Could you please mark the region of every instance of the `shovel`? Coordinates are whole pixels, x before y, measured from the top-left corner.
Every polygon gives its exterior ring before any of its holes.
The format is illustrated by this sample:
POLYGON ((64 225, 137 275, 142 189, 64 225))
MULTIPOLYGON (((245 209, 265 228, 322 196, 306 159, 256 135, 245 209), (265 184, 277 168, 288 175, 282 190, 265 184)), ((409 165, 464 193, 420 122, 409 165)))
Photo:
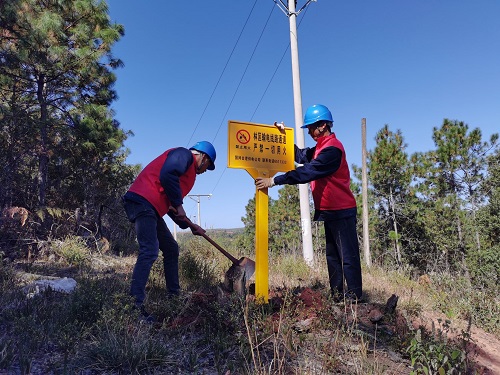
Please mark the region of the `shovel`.
MULTIPOLYGON (((209 242, 221 252, 229 259, 230 259, 233 264, 230 270, 232 270, 236 267, 240 267, 244 270, 245 280, 249 280, 252 275, 254 274, 255 270, 255 262, 247 257, 243 257, 238 260, 215 242, 207 235, 204 233, 200 234, 209 242)), ((189 227, 189 228, 194 229, 194 224, 190 220, 190 219, 186 217, 185 221, 189 227)))

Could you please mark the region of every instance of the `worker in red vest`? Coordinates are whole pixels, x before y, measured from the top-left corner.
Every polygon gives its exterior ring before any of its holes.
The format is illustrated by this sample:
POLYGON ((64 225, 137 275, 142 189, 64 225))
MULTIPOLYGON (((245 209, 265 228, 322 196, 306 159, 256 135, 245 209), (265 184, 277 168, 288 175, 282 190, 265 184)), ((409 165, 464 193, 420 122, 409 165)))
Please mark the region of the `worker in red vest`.
POLYGON ((257 178, 255 182, 258 189, 268 188, 277 185, 310 183, 315 209, 314 220, 324 222, 326 241, 326 256, 330 285, 333 297, 337 302, 346 299, 359 301, 362 296, 362 280, 359 247, 356 229, 356 202, 350 187, 350 174, 343 145, 336 137, 332 130, 333 120, 331 112, 326 106, 318 104, 308 108, 305 114, 303 128, 307 128, 309 135, 317 142, 315 147, 301 149, 295 146, 295 162, 303 165, 284 174, 269 178, 257 178))
MULTIPOLYGON (((179 247, 162 217, 167 214, 184 230, 189 226, 185 223, 186 215, 183 205, 183 198, 188 195, 195 182, 196 176, 206 171, 215 169, 216 152, 212 144, 206 141, 200 141, 188 149, 183 147, 173 148, 166 151, 152 161, 141 171, 123 198, 124 206, 128 219, 135 224, 135 228, 139 245, 139 252, 132 276, 130 293, 135 299, 135 305, 141 312, 142 318, 149 322, 155 318, 144 309, 144 302, 146 295, 145 290, 151 269, 161 250, 163 254, 163 262, 166 285, 168 295, 173 296, 178 295, 180 291, 178 269, 179 247)), ((191 229, 193 234, 200 235, 204 233, 203 229, 194 223, 191 229)))

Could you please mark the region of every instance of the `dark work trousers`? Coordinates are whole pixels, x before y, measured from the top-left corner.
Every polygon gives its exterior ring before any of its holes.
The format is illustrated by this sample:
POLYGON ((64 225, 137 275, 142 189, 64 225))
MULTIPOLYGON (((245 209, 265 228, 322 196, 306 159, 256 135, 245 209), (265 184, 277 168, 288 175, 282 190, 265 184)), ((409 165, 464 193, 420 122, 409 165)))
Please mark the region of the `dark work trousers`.
POLYGON ((154 208, 147 201, 141 202, 124 198, 124 207, 129 220, 134 223, 139 247, 139 252, 132 276, 130 294, 135 297, 136 305, 142 305, 146 295, 145 291, 150 272, 154 262, 158 257, 160 249, 163 255, 163 262, 167 293, 175 295, 179 294, 180 288, 179 284, 178 267, 179 248, 177 243, 173 237, 164 220, 159 216, 154 208))
POLYGON ((344 294, 350 298, 356 298, 360 299, 362 295, 362 278, 358 239, 356 231, 356 216, 335 220, 329 220, 324 222, 326 241, 326 257, 331 290, 334 297, 343 298, 344 294), (347 289, 344 288, 344 280, 347 285, 347 289))

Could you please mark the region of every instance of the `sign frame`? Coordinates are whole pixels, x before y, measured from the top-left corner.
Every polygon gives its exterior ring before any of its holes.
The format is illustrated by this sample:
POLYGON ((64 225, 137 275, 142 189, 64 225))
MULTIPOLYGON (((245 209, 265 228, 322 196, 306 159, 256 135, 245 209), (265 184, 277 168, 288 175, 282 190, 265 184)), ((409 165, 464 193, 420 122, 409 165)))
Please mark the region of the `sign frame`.
POLYGON ((287 127, 280 129, 274 125, 270 125, 238 121, 228 120, 228 168, 234 168, 245 169, 254 179, 258 177, 272 177, 278 172, 286 172, 295 168, 294 159, 294 129, 287 127))

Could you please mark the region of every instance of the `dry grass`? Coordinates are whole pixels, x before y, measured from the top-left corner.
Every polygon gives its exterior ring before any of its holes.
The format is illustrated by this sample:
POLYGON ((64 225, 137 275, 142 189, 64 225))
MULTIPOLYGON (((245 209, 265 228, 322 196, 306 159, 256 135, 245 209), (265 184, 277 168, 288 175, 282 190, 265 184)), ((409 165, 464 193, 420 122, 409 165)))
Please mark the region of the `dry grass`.
MULTIPOLYGON (((71 240, 67 245, 61 244, 53 251, 48 250, 44 257, 28 263, 20 259, 10 264, 3 262, 0 271, 0 364, 0 371, 23 374, 96 373, 116 374, 131 373, 165 374, 172 373, 235 374, 409 374, 411 356, 406 351, 415 335, 407 319, 421 316, 437 307, 435 285, 421 285, 403 272, 390 272, 376 268, 363 269, 364 285, 368 302, 361 304, 334 304, 328 296, 326 263, 323 258, 316 259, 315 266, 311 268, 298 256, 271 257, 269 264, 270 299, 268 303, 256 303, 252 295, 244 298, 226 293, 221 289, 222 277, 231 264, 223 255, 202 241, 197 240, 184 243, 180 260, 183 295, 175 299, 166 299, 161 262, 156 262, 148 287, 148 307, 159 319, 153 326, 141 323, 128 295, 129 281, 135 257, 122 257, 89 252, 83 245, 71 240), (77 291, 68 295, 48 291, 32 299, 26 299, 21 288, 37 277, 74 277, 78 283, 77 291), (392 294, 399 295, 398 314, 384 315, 383 320, 375 324, 369 320, 375 308, 383 311, 385 303, 392 294)), ((421 347, 427 351, 423 359, 434 355, 423 342, 421 347)), ((472 365, 463 360, 454 364, 458 368, 472 365)), ((229 249, 237 256, 248 255, 229 249)))

